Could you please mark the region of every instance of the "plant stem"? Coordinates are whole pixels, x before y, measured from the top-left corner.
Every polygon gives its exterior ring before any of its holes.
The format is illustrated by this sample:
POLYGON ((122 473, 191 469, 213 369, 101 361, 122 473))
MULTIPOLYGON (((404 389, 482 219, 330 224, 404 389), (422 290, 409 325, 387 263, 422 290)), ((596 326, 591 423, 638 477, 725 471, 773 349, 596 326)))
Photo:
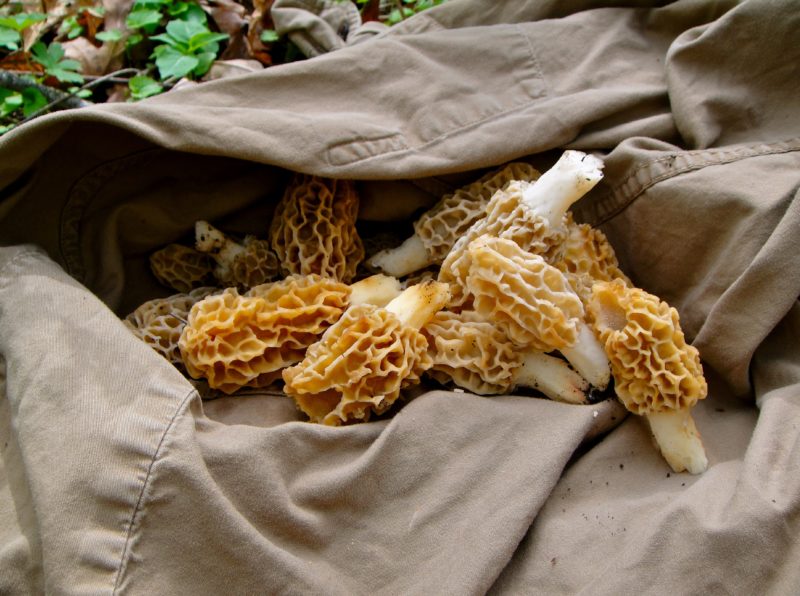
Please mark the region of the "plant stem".
MULTIPOLYGON (((26 117, 16 125, 19 126, 28 122, 43 114, 48 112, 53 108, 68 100, 75 98, 81 91, 90 89, 102 83, 119 77, 123 75, 134 75, 140 73, 140 70, 135 68, 125 68, 97 78, 69 93, 64 94, 63 96, 54 100, 26 117)), ((86 105, 83 101, 81 105, 86 105)), ((72 106, 76 108, 81 106, 72 106)))

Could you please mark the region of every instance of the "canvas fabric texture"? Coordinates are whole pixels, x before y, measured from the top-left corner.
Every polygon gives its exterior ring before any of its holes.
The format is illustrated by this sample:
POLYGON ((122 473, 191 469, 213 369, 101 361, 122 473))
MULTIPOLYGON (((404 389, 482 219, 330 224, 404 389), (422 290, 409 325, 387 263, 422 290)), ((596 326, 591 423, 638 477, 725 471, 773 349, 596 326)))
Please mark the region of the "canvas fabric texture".
POLYGON ((800 110, 795 96, 800 50, 800 15, 792 0, 637 2, 451 0, 386 31, 357 31, 339 44, 317 3, 291 15, 302 35, 329 39, 318 57, 125 105, 101 105, 42 117, 0 138, 0 591, 4 594, 718 594, 788 594, 800 591, 800 304, 800 110), (677 307, 688 339, 701 351, 710 392, 694 411, 710 462, 703 475, 671 474, 642 422, 613 400, 579 407, 517 394, 488 398, 443 390, 417 394, 386 419, 336 429, 305 423, 290 399, 264 391, 205 401, 186 378, 128 332, 119 319, 145 300, 166 293, 147 270, 149 252, 186 237, 201 217, 232 231, 263 235, 292 170, 358 180, 363 218, 399 222, 494 166, 522 158, 545 169, 567 147, 593 152, 605 160, 605 179, 575 206, 575 216, 605 230, 631 280, 677 307))

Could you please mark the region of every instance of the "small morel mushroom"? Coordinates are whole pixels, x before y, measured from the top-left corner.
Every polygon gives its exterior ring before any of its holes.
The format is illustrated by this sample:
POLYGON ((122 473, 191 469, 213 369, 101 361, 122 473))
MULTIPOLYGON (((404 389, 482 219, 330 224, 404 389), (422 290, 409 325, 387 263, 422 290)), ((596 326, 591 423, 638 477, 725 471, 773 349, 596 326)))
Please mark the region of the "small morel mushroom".
POLYGON ((269 232, 270 244, 278 256, 282 270, 289 274, 319 274, 348 284, 354 277, 358 264, 364 259, 364 248, 355 226, 359 207, 359 199, 354 182, 301 174, 296 174, 276 207, 269 232))
POLYGON ((630 281, 621 270, 614 250, 604 233, 600 230, 587 224, 579 224, 574 221, 572 214, 568 212, 566 225, 567 235, 562 247, 562 254, 560 259, 553 264, 564 273, 574 291, 581 299, 584 305, 588 304, 592 294, 592 287, 595 282, 620 279, 630 286, 630 281))
POLYGON ((404 241, 399 247, 384 250, 369 258, 369 265, 394 276, 401 277, 433 265, 440 265, 455 243, 469 228, 473 223, 485 215, 485 208, 494 193, 515 180, 533 181, 539 177, 540 173, 530 165, 522 162, 513 162, 497 171, 490 172, 477 181, 442 197, 433 207, 424 213, 414 224, 415 233, 404 241))
POLYGON ((430 377, 445 385, 450 383, 480 395, 488 395, 508 393, 518 386, 536 389, 551 399, 571 403, 587 403, 590 385, 562 359, 541 352, 524 350, 514 345, 498 327, 486 320, 475 311, 467 310, 457 313, 443 310, 438 313, 421 329, 429 343, 429 353, 434 363, 427 373, 430 377))
POLYGON ((469 245, 470 266, 465 285, 474 298, 473 307, 485 320, 491 321, 501 329, 511 341, 519 346, 542 352, 559 351, 579 374, 592 385, 601 390, 607 387, 611 377, 608 360, 602 347, 584 320, 584 307, 562 273, 538 255, 527 252, 510 240, 483 235, 469 245))
POLYGON ((596 185, 602 177, 602 161, 592 156, 576 151, 566 151, 555 165, 534 182, 514 181, 495 193, 487 205, 484 217, 477 220, 455 244, 442 263, 438 280, 449 284, 452 297, 449 307, 454 310, 469 303, 469 293, 465 291, 465 279, 470 267, 468 245, 477 238, 485 235, 509 239, 527 251, 541 255, 551 263, 560 259, 560 249, 566 235, 565 216, 570 206, 596 185))
POLYGON ((308 347, 318 339, 326 329, 336 322, 351 303, 376 302, 384 304, 400 293, 399 282, 383 275, 380 280, 368 279, 349 286, 317 275, 289 276, 283 280, 256 286, 242 296, 234 287, 200 301, 192 307, 179 342, 180 350, 188 372, 193 378, 206 378, 210 387, 230 394, 243 387, 264 387, 280 379, 282 369, 302 360, 308 347))
POLYGON ((178 343, 191 307, 198 301, 215 292, 217 288, 207 287, 193 289, 187 293, 176 294, 165 298, 153 299, 142 304, 126 317, 123 322, 133 333, 137 337, 146 343, 179 369, 185 370, 178 343))
POLYGON ((697 401, 706 397, 707 387, 697 349, 686 343, 680 325, 678 312, 659 298, 640 289, 630 287, 620 280, 595 283, 589 307, 596 329, 610 359, 617 395, 628 410, 647 419, 659 449, 674 472, 686 471, 695 474, 705 471, 708 463, 703 445, 690 412, 697 401))
POLYGON ((276 278, 279 273, 278 258, 270 248, 267 240, 260 240, 252 236, 246 236, 241 244, 235 241, 207 222, 202 220, 195 223, 196 246, 197 250, 210 256, 216 263, 213 274, 221 285, 247 289, 268 282, 276 278))
POLYGON ((312 422, 335 426, 351 422, 368 421, 371 415, 384 413, 396 402, 402 389, 418 383, 422 374, 432 365, 425 336, 419 331, 447 301, 449 296, 445 285, 431 280, 408 288, 383 308, 365 304, 349 308, 338 321, 327 330, 318 342, 311 346, 302 362, 283 371, 285 390, 312 422))
POLYGON ((151 270, 160 283, 181 293, 186 293, 196 288, 213 285, 216 281, 213 273, 215 261, 208 255, 189 247, 177 244, 170 244, 165 247, 151 254, 149 259, 151 270))

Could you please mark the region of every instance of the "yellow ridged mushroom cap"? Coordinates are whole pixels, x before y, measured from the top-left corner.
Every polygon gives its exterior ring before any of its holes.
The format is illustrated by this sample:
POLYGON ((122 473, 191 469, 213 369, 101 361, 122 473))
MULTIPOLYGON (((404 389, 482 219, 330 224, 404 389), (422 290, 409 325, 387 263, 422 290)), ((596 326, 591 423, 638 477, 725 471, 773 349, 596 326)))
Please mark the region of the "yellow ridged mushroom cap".
POLYGON ((655 296, 641 289, 629 287, 621 279, 608 282, 599 282, 593 286, 592 298, 588 306, 596 330, 610 360, 617 394, 628 410, 639 415, 670 410, 691 409, 697 401, 707 396, 707 386, 697 349, 686 343, 680 324, 677 310, 655 296))

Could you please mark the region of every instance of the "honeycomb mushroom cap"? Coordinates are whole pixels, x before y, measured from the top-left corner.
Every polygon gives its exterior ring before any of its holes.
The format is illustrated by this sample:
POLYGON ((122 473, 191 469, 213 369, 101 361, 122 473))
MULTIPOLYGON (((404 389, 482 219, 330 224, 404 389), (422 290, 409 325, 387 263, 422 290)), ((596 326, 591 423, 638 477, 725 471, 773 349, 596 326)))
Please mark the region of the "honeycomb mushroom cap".
POLYGON ((280 268, 278 257, 271 248, 268 241, 258 239, 252 236, 247 236, 244 241, 244 250, 233 259, 230 270, 231 276, 230 283, 244 290, 269 282, 279 276, 280 268))
POLYGON ((592 298, 588 307, 594 321, 594 326, 610 360, 617 394, 628 410, 639 415, 692 408, 697 401, 706 397, 707 387, 697 349, 686 343, 680 324, 678 311, 655 296, 640 289, 627 286, 621 279, 608 282, 599 282, 594 285, 592 298))
POLYGON ((414 224, 415 233, 420 237, 431 259, 432 264, 441 263, 459 238, 464 235, 473 223, 485 215, 486 206, 496 191, 502 189, 515 180, 533 181, 539 177, 540 173, 527 163, 513 162, 498 170, 490 172, 475 182, 444 196, 430 209, 424 213, 414 224))
POLYGON ((583 306, 560 271, 546 262, 542 256, 525 251, 511 240, 484 235, 469 245, 469 253, 472 264, 466 280, 466 287, 474 298, 473 307, 485 320, 492 321, 515 344, 543 351, 557 350, 574 345, 578 341, 579 328, 584 316, 583 306))
POLYGON ((585 305, 590 301, 592 293, 592 287, 595 282, 620 279, 630 286, 630 281, 620 268, 614 249, 602 231, 588 224, 579 224, 574 221, 572 214, 568 212, 566 224, 567 234, 562 247, 561 258, 553 264, 564 273, 573 289, 585 305))
POLYGON ((498 328, 473 311, 468 310, 457 313, 450 311, 440 311, 421 330, 428 342, 428 351, 434 363, 426 374, 444 385, 452 383, 479 395, 501 394, 508 391, 513 383, 514 371, 522 365, 524 353, 516 348, 498 328))
POLYGON ((177 244, 170 244, 165 247, 151 254, 149 259, 151 270, 160 283, 181 293, 186 293, 195 288, 213 285, 216 281, 213 275, 214 260, 208 255, 189 247, 177 244))
POLYGON ((493 195, 486 208, 486 213, 483 218, 476 221, 462 237, 458 239, 442 264, 438 280, 450 284, 452 297, 449 305, 451 309, 464 306, 469 300, 469 293, 466 289, 466 278, 470 269, 469 244, 481 236, 487 235, 512 241, 528 252, 541 255, 549 262, 554 262, 560 259, 560 248, 566 236, 566 229, 563 225, 552 226, 549 220, 526 203, 523 198, 529 183, 522 181, 513 181, 493 195))
POLYGON ((299 408, 314 422, 335 426, 350 422, 367 421, 371 415, 384 413, 396 402, 402 389, 420 381, 420 375, 433 364, 427 350, 427 339, 418 331, 403 324, 391 311, 371 305, 364 304, 349 308, 336 323, 329 328, 318 342, 311 346, 302 362, 284 370, 285 392, 295 400, 299 408))
POLYGON ((358 265, 364 259, 364 248, 355 226, 358 214, 359 198, 353 182, 297 173, 275 210, 269 233, 270 244, 277 255, 284 272, 291 274, 319 274, 347 283, 354 278, 358 265))
POLYGON ((137 337, 153 348, 157 352, 178 368, 183 369, 183 363, 178 344, 183 329, 189 312, 194 303, 217 290, 211 287, 201 287, 186 293, 180 293, 168 297, 151 300, 144 303, 127 316, 123 321, 126 326, 137 337))
POLYGON ((193 377, 207 379, 210 387, 231 393, 244 386, 257 387, 267 386, 280 378, 282 369, 302 360, 308 347, 320 337, 324 331, 338 319, 347 306, 348 290, 346 285, 318 276, 291 276, 283 280, 261 285, 251 289, 246 295, 241 295, 234 287, 200 301, 193 306, 179 343, 181 353, 189 373, 193 377))

